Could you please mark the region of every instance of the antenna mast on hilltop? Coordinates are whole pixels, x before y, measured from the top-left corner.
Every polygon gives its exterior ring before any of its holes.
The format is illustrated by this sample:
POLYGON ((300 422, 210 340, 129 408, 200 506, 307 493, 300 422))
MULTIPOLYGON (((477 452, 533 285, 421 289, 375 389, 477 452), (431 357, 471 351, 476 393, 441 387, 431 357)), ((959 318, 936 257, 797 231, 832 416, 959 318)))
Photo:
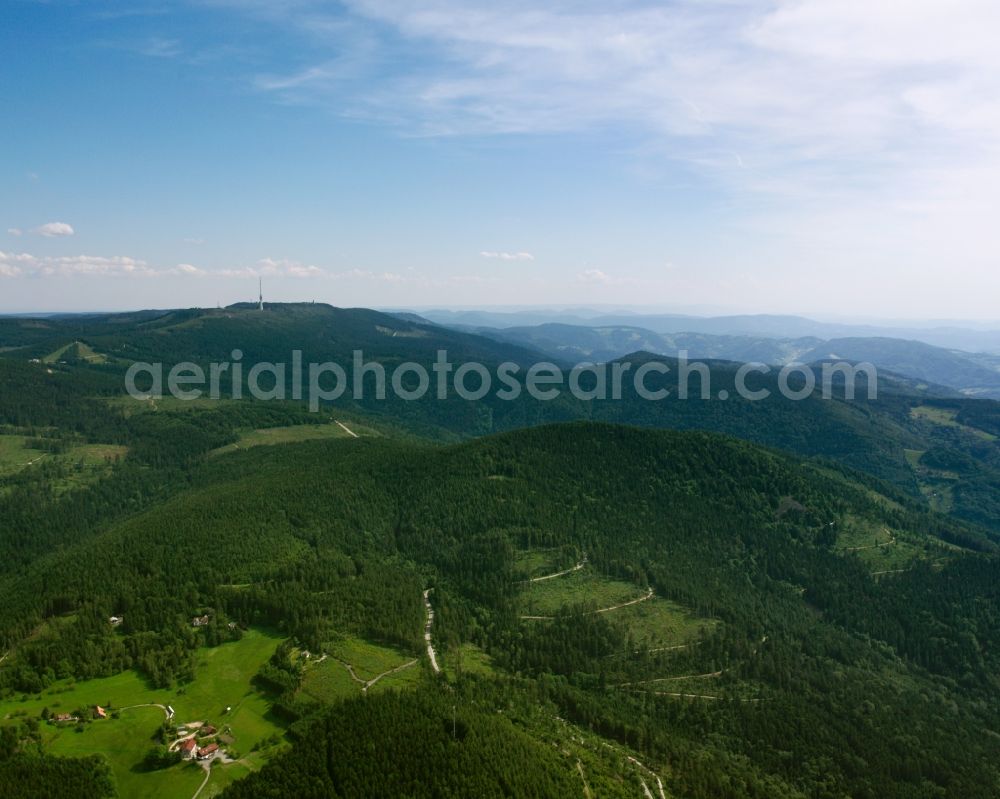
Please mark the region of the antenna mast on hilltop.
POLYGON ((263 299, 262 292, 262 278, 259 278, 259 291, 258 310, 263 311, 264 309, 263 299))

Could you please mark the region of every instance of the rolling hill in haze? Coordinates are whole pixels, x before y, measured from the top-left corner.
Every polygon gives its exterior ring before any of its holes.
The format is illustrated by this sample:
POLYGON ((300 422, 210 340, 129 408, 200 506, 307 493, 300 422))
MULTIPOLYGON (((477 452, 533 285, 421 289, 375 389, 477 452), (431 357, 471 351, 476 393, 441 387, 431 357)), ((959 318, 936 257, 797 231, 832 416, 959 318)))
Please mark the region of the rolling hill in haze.
POLYGON ((919 341, 939 347, 977 353, 1000 354, 1000 328, 999 324, 938 321, 901 325, 888 322, 877 324, 822 322, 798 316, 761 314, 751 315, 709 316, 632 312, 609 312, 590 309, 536 309, 516 311, 434 309, 421 311, 419 315, 430 321, 448 326, 505 328, 535 326, 552 323, 592 327, 638 327, 662 334, 694 332, 710 335, 743 336, 754 338, 860 338, 885 337, 919 341))
POLYGON ((477 334, 544 351, 555 357, 574 362, 589 360, 606 361, 622 357, 638 350, 674 356, 683 349, 692 358, 711 358, 740 362, 760 362, 768 364, 809 363, 828 361, 871 362, 881 369, 936 386, 949 388, 968 396, 1000 399, 1000 357, 941 348, 918 341, 884 337, 855 337, 824 340, 816 337, 790 338, 773 338, 751 335, 725 335, 693 332, 659 333, 641 327, 623 326, 586 326, 549 323, 530 327, 495 328, 479 327, 460 328, 477 334))

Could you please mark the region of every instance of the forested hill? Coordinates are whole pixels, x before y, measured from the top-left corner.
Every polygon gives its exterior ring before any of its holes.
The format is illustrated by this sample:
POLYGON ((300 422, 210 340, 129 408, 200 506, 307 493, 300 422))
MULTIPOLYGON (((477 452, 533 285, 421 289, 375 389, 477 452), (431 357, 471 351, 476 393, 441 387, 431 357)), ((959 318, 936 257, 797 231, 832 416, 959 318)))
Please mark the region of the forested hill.
MULTIPOLYGON (((301 796, 357 796, 359 785, 375 785, 373 795, 566 795, 570 787, 610 796, 642 795, 642 784, 675 797, 842 797, 986 799, 997 795, 1000 559, 978 529, 926 510, 905 495, 879 492, 846 473, 718 435, 577 423, 533 428, 447 446, 363 436, 234 450, 189 463, 168 493, 129 515, 112 506, 91 518, 91 533, 0 577, 0 633, 9 655, 0 668, 0 686, 28 696, 69 675, 83 681, 135 667, 164 690, 197 678, 194 654, 231 638, 230 627, 267 626, 288 639, 259 676, 273 693, 274 713, 290 721, 291 749, 230 790, 234 796, 279 796, 291 784, 301 796), (362 696, 354 707, 321 700, 300 651, 335 653, 348 635, 394 648, 419 663, 418 679, 397 697, 362 696), (427 629, 444 672, 437 674, 424 646, 427 629), (212 618, 203 635, 190 631, 195 612, 212 618)), ((45 501, 42 512, 76 500, 71 496, 45 501)))
POLYGON ((293 349, 302 351, 304 361, 325 361, 334 356, 350 356, 353 350, 362 350, 369 359, 391 362, 433 359, 438 348, 448 349, 454 359, 512 360, 521 364, 538 359, 537 351, 427 324, 421 324, 364 308, 344 309, 320 303, 268 304, 263 312, 248 303, 219 309, 194 309, 41 319, 0 318, 0 347, 17 347, 8 354, 18 358, 45 358, 80 340, 104 362, 112 364, 136 361, 157 361, 171 364, 186 361, 201 363, 230 360, 232 350, 240 348, 246 361, 289 362, 293 349))
MULTIPOLYGON (((326 409, 360 413, 426 438, 453 440, 545 423, 589 419, 662 428, 718 431, 805 456, 830 459, 885 480, 933 508, 1000 531, 1000 402, 936 396, 890 376, 881 378, 879 399, 869 402, 864 383, 850 402, 837 390, 832 400, 821 399, 818 391, 803 401, 788 401, 780 394, 777 374, 751 376, 750 388, 770 391, 768 400, 751 402, 740 398, 734 385, 737 363, 710 360, 710 398, 702 401, 700 377, 690 380, 693 400, 678 400, 676 360, 660 358, 673 371, 664 378, 654 374, 646 381, 650 388, 667 387, 671 395, 661 402, 640 398, 628 379, 621 399, 577 399, 564 390, 555 401, 536 401, 523 392, 515 402, 499 399, 494 391, 475 403, 454 396, 439 401, 434 388, 421 401, 377 398, 370 385, 363 400, 353 400, 351 390, 326 409)), ((288 363, 293 350, 302 350, 304 363, 333 361, 344 366, 350 383, 352 353, 357 349, 389 370, 411 360, 429 369, 439 350, 446 350, 453 365, 476 360, 494 374, 500 362, 513 362, 523 368, 543 357, 520 346, 363 309, 340 309, 320 304, 274 304, 262 312, 251 306, 40 319, 0 319, 0 423, 31 431, 58 421, 94 442, 127 444, 126 439, 140 437, 144 443, 130 450, 153 458, 148 427, 177 428, 176 404, 158 420, 121 420, 137 403, 116 404, 111 398, 123 393, 125 369, 136 360, 165 363, 228 361, 238 348, 245 366, 260 361, 288 363)), ((161 433, 157 445, 174 449, 188 444, 161 433)), ((626 359, 634 369, 654 355, 634 353, 626 359)), ((228 372, 223 375, 222 396, 233 394, 228 372)), ((201 428, 189 433, 210 448, 201 428)), ((223 429, 213 427, 215 437, 225 437, 223 429)))

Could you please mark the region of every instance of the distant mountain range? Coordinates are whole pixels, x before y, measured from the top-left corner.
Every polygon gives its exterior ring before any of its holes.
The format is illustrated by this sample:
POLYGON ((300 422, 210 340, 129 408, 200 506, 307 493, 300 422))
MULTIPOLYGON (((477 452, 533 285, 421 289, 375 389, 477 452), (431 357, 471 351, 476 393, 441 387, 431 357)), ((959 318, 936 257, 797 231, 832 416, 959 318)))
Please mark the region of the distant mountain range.
POLYGON ((530 310, 511 312, 445 309, 421 311, 420 315, 425 319, 448 326, 486 327, 503 328, 534 326, 550 323, 591 327, 625 327, 640 328, 662 334, 687 333, 791 339, 812 337, 821 339, 871 337, 913 340, 944 348, 1000 355, 1000 323, 994 329, 971 323, 935 322, 894 325, 858 324, 823 322, 792 315, 739 315, 708 317, 674 314, 606 313, 585 310, 530 310))
POLYGON ((879 368, 908 378, 951 389, 967 396, 1000 399, 1000 355, 968 352, 931 345, 925 342, 884 336, 872 337, 855 336, 826 339, 814 336, 790 337, 770 337, 758 334, 729 334, 698 332, 663 333, 647 328, 622 325, 573 325, 562 323, 546 323, 541 325, 500 328, 485 326, 452 325, 456 329, 539 350, 563 361, 608 361, 639 351, 675 356, 681 351, 687 351, 689 357, 783 365, 794 362, 813 363, 831 360, 874 363, 879 368))

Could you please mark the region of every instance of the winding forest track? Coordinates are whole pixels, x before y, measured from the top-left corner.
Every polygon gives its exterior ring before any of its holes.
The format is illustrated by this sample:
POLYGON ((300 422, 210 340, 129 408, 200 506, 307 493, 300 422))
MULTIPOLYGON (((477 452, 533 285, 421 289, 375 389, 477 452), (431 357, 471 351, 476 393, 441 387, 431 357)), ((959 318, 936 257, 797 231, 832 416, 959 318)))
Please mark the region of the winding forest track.
POLYGON ((350 429, 343 423, 341 421, 334 419, 335 423, 345 431, 349 435, 354 438, 359 438, 359 435, 350 429))
MULTIPOLYGON (((692 643, 653 648, 644 651, 649 654, 666 651, 672 651, 689 648, 701 644, 697 641, 692 643)), ((637 655, 644 650, 636 650, 637 655)))
POLYGON ((653 588, 649 587, 646 594, 639 598, 610 607, 596 610, 592 613, 606 613, 614 611, 646 601, 653 598, 654 594, 653 588))
MULTIPOLYGON (((631 755, 626 755, 627 760, 641 769, 649 773, 656 781, 661 799, 666 799, 664 788, 660 776, 654 771, 631 755)), ((654 799, 645 782, 640 779, 647 796, 651 799, 654 799)))
POLYGON ((695 694, 689 693, 653 691, 651 691, 650 694, 657 696, 664 696, 677 698, 694 699, 701 699, 715 701, 735 701, 743 703, 760 703, 768 700, 761 698, 744 698, 724 697, 716 695, 695 694))
POLYGON ((725 670, 720 670, 715 672, 692 675, 684 675, 656 678, 632 682, 620 683, 615 687, 623 687, 637 685, 642 685, 655 683, 675 681, 687 679, 708 679, 721 677, 725 670))
POLYGON ((593 799, 590 788, 587 782, 582 762, 577 759, 576 766, 583 784, 584 795, 586 799, 593 799))
POLYGON ((570 568, 554 573, 529 579, 527 583, 534 583, 552 579, 567 575, 583 569, 586 564, 587 560, 585 555, 576 565, 570 568))
POLYGON ((366 693, 373 686, 382 679, 391 675, 407 669, 418 663, 419 659, 415 658, 407 662, 379 674, 369 680, 365 680, 358 676, 355 671, 353 665, 338 658, 333 658, 346 668, 353 680, 362 686, 362 693, 366 693))
MULTIPOLYGON (((578 615, 585 616, 612 612, 627 607, 646 601, 654 597, 653 587, 649 587, 646 594, 641 597, 613 606, 586 612, 578 615)), ((556 616, 548 615, 521 615, 519 618, 523 620, 552 620, 556 616)))
POLYGON ((881 548, 887 547, 896 544, 897 540, 893 533, 886 528, 882 528, 889 536, 889 540, 885 542, 868 545, 852 547, 847 547, 838 551, 845 552, 855 552, 881 548))
POLYGON ((434 612, 429 599, 432 589, 428 588, 423 593, 423 597, 426 613, 426 617, 424 635, 424 639, 426 643, 427 652, 432 668, 435 673, 440 673, 441 669, 438 663, 435 648, 434 650, 432 639, 432 628, 434 617, 434 612))

